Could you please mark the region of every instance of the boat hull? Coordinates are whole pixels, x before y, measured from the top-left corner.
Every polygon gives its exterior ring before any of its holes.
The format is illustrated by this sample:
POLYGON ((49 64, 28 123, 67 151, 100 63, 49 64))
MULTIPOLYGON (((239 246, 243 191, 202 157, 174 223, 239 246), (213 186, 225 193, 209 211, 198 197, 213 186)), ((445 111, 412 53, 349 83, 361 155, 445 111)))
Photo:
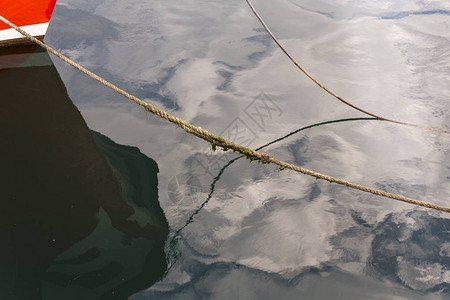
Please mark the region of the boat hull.
MULTIPOLYGON (((56 2, 56 0, 36 0, 32 1, 26 0, 2 0, 1 2, 0 15, 32 35, 42 40, 43 40, 49 24, 56 2)), ((18 32, 5 23, 0 22, 0 48, 30 44, 31 42, 25 38, 18 32)))

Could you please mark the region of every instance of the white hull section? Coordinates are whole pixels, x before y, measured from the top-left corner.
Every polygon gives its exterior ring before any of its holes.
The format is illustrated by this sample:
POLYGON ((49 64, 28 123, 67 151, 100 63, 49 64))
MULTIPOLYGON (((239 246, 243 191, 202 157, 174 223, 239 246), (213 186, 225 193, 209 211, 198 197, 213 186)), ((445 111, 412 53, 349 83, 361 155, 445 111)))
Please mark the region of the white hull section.
MULTIPOLYGON (((47 30, 49 23, 49 22, 45 23, 37 24, 33 25, 29 25, 20 27, 22 29, 27 32, 33 36, 44 36, 47 30)), ((9 29, 1 30, 0 33, 0 44, 4 41, 19 39, 24 38, 20 33, 15 30, 11 28, 9 29)))

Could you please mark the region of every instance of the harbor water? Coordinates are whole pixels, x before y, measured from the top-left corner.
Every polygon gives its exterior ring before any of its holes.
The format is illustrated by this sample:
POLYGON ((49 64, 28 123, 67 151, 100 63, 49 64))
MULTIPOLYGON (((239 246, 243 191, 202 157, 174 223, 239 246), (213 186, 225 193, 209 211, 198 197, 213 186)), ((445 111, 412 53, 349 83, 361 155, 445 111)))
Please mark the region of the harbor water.
MULTIPOLYGON (((450 215, 357 191, 270 165, 251 163, 234 152, 212 151, 210 145, 146 111, 44 51, 49 61, 45 66, 16 68, 1 71, 4 90, 23 78, 29 88, 0 102, 2 140, 13 148, 1 155, 7 170, 2 179, 5 189, 24 191, 22 203, 6 197, 2 228, 12 228, 18 219, 23 226, 2 235, 6 244, 12 236, 19 241, 4 254, 5 278, 19 266, 23 273, 11 278, 18 291, 29 288, 31 294, 39 292, 43 299, 70 299, 69 294, 76 299, 136 299, 448 299, 450 295, 450 215), (6 264, 17 249, 21 250, 20 263, 6 264), (35 233, 31 222, 42 224, 43 232, 35 233), (65 241, 54 248, 52 238, 65 241), (41 252, 29 251, 39 242, 41 252), (25 172, 29 181, 19 182, 25 172), (44 176, 48 181, 32 182, 44 176), (38 96, 43 88, 48 94, 38 96)), ((403 126, 372 118, 345 105, 322 90, 295 67, 271 39, 243 0, 216 1, 58 0, 45 42, 90 70, 132 94, 194 124, 237 143, 269 153, 275 157, 315 171, 385 191, 450 207, 450 135, 403 126)), ((446 1, 406 1, 254 0, 253 4, 286 49, 309 72, 341 97, 379 116, 425 126, 450 130, 450 4, 446 1)))

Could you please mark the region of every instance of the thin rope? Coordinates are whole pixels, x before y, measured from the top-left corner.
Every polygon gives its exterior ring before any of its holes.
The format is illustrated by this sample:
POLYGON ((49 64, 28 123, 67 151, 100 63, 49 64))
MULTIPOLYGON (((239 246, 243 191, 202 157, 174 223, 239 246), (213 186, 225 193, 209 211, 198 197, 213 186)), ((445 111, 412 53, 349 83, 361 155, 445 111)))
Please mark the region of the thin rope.
POLYGON ((299 69, 309 78, 321 88, 329 94, 335 98, 348 106, 352 107, 352 108, 370 116, 386 121, 402 125, 424 129, 426 130, 438 132, 446 134, 450 134, 450 131, 441 129, 432 128, 410 123, 408 123, 391 119, 381 116, 375 114, 367 111, 345 100, 333 92, 325 86, 315 78, 300 65, 289 53, 281 44, 279 41, 271 31, 262 18, 256 10, 250 1, 251 0, 245 0, 253 12, 264 28, 278 46, 293 63, 299 69))
POLYGON ((183 129, 188 133, 192 134, 210 143, 214 149, 218 146, 222 148, 225 152, 230 149, 243 155, 251 161, 255 160, 265 164, 274 164, 279 166, 281 170, 288 169, 314 177, 317 179, 322 179, 331 183, 335 183, 365 192, 424 207, 445 212, 450 213, 450 208, 398 195, 375 189, 333 177, 291 164, 277 159, 266 153, 256 151, 232 142, 211 133, 184 120, 174 116, 167 112, 154 106, 153 104, 147 103, 121 89, 97 75, 93 73, 49 46, 35 38, 0 15, 0 20, 7 24, 23 35, 27 38, 87 75, 143 107, 148 112, 152 113, 177 125, 183 129))

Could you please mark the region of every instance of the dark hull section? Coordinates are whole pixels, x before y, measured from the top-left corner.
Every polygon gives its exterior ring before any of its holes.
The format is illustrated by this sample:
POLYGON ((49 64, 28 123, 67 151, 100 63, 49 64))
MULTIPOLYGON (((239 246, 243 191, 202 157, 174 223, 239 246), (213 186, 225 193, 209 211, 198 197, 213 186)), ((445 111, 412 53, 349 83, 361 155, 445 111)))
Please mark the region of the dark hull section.
MULTIPOLYGON (((11 40, 4 41, 0 41, 0 52, 2 49, 9 48, 13 48, 26 46, 35 45, 35 43, 24 37, 24 38, 11 39, 11 40)), ((43 35, 39 36, 35 36, 36 39, 43 41, 44 37, 43 35)))

